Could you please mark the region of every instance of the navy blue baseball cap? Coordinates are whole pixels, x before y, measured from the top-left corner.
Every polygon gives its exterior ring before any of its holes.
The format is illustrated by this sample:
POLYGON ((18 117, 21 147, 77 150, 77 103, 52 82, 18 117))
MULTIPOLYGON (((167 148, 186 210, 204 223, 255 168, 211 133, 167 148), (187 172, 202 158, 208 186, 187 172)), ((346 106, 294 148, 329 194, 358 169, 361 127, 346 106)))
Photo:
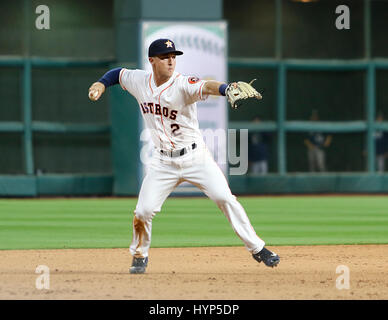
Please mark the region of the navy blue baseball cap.
POLYGON ((153 41, 149 47, 148 55, 149 57, 153 57, 159 55, 170 53, 172 53, 176 55, 181 55, 184 53, 175 49, 175 45, 174 42, 168 39, 158 39, 154 41, 153 41))

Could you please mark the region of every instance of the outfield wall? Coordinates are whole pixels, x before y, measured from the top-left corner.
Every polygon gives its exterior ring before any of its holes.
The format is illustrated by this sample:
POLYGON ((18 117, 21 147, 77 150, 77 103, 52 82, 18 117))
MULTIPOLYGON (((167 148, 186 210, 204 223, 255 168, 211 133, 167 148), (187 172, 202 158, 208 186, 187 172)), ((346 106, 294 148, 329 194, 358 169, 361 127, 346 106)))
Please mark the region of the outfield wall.
POLYGON ((331 174, 319 175, 297 174, 295 175, 289 175, 285 176, 271 175, 260 177, 248 176, 234 176, 229 179, 232 191, 236 194, 285 194, 294 193, 298 194, 321 193, 388 193, 388 175, 377 175, 373 176, 366 174, 331 174))
MULTIPOLYGON (((261 177, 248 175, 240 176, 233 176, 229 177, 230 186, 233 193, 237 195, 295 194, 354 193, 387 193, 388 187, 388 175, 348 174, 331 174, 320 175, 296 174, 283 176, 277 175, 269 175, 261 177)), ((25 197, 48 196, 107 196, 114 195, 113 186, 113 176, 109 175, 48 175, 46 176, 0 176, 0 195, 4 197, 25 197)), ((137 196, 137 192, 127 194, 127 196, 137 196)))
POLYGON ((75 175, 57 174, 59 175, 35 176, 16 175, 8 176, 0 176, 0 196, 7 197, 25 197, 48 196, 95 196, 112 195, 113 185, 113 177, 110 175, 75 175))

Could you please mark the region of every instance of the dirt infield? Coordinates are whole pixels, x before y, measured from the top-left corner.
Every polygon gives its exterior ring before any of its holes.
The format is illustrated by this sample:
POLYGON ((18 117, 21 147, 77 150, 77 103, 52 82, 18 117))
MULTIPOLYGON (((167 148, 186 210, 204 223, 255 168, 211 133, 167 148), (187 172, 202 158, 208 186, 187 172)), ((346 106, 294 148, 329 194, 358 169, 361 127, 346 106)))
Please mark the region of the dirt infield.
POLYGON ((388 299, 388 245, 342 246, 291 246, 269 247, 281 256, 280 266, 273 269, 257 263, 243 247, 181 248, 151 249, 149 266, 145 275, 130 275, 128 271, 131 260, 127 249, 85 249, 0 251, 0 299, 94 299, 165 300, 208 299, 215 300, 234 299, 238 300, 291 299, 366 299, 388 299), (49 267, 49 289, 36 289, 36 281, 40 274, 35 273, 38 264, 49 267), (344 269, 336 269, 342 265, 349 269, 349 288, 340 290, 336 287, 337 277, 339 285, 346 285, 344 269))

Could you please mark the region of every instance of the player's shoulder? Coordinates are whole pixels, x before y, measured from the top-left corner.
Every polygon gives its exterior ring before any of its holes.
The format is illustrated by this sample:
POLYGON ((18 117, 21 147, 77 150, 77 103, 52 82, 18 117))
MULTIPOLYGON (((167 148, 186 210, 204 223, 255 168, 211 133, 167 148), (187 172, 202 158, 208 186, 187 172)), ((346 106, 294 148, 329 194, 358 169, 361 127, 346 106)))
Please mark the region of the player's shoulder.
POLYGON ((123 73, 130 74, 137 77, 145 77, 151 73, 144 70, 138 69, 132 69, 124 68, 123 66, 122 71, 123 73))
POLYGON ((146 84, 148 80, 151 73, 144 70, 138 69, 129 69, 123 68, 123 69, 120 76, 120 81, 125 82, 123 83, 127 84, 126 89, 128 85, 128 83, 146 84))
POLYGON ((143 90, 147 83, 147 79, 148 79, 150 73, 140 69, 131 69, 123 68, 120 72, 119 82, 123 89, 128 91, 133 94, 136 90, 143 90))

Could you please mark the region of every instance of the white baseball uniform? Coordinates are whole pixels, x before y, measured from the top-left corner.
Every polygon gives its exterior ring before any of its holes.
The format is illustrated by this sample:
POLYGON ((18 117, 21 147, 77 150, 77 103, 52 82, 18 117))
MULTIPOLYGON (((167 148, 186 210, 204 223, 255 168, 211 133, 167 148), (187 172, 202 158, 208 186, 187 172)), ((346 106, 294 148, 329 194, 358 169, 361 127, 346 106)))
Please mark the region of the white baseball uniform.
POLYGON ((231 191, 224 175, 204 143, 199 127, 196 102, 208 98, 202 94, 202 89, 205 82, 194 77, 185 76, 175 72, 167 82, 157 87, 154 82, 153 73, 141 70, 131 70, 123 68, 120 73, 119 80, 121 87, 135 97, 139 105, 146 127, 151 133, 152 140, 155 146, 152 159, 147 168, 147 172, 142 184, 135 211, 136 218, 144 223, 144 227, 140 233, 138 228, 133 227, 133 238, 130 248, 130 253, 137 258, 147 258, 151 241, 152 219, 156 213, 161 211, 162 205, 171 192, 181 183, 185 181, 195 185, 214 201, 223 212, 231 224, 234 230, 244 243, 247 249, 253 254, 261 251, 265 244, 263 240, 258 237, 250 223, 245 211, 231 191))

